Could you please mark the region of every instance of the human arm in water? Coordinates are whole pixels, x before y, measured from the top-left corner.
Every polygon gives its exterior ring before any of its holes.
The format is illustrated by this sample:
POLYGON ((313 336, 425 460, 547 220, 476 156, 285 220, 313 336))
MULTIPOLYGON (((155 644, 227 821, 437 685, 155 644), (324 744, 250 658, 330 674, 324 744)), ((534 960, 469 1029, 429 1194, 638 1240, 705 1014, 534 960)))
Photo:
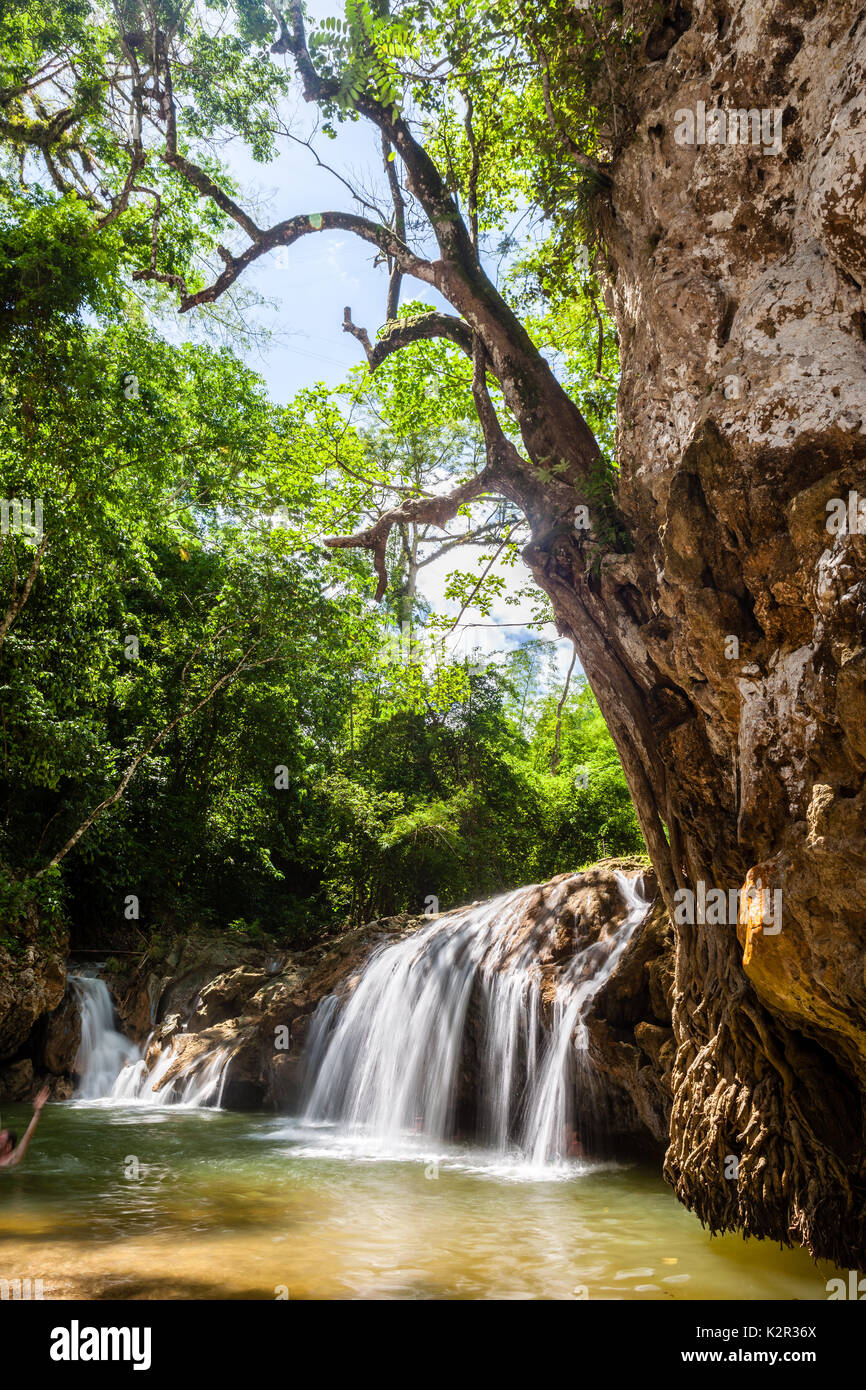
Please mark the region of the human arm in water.
POLYGON ((49 1089, 46 1085, 38 1093, 33 1102, 34 1108, 32 1119, 20 1142, 14 1147, 9 1148, 7 1152, 0 1153, 0 1167, 7 1167, 16 1166, 24 1156, 39 1119, 43 1107, 49 1097, 49 1089))

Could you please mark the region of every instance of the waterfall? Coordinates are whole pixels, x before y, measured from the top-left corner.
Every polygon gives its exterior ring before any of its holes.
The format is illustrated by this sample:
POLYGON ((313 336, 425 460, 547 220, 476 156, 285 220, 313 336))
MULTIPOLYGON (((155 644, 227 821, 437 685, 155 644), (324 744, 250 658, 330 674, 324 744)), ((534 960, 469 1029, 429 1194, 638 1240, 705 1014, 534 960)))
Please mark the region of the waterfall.
POLYGON ((307 1082, 304 1121, 314 1124, 330 1123, 384 1142, 412 1132, 439 1141, 454 1135, 467 1048, 472 1053, 481 1087, 476 1097, 475 1126, 482 1141, 499 1152, 517 1151, 533 1165, 560 1163, 581 1148, 574 1126, 574 1097, 586 1074, 587 1027, 584 1020, 591 1000, 610 976, 649 905, 640 892, 638 880, 616 874, 626 909, 622 922, 605 937, 576 950, 554 985, 548 971, 546 1000, 542 958, 555 958, 561 924, 555 910, 574 881, 565 878, 545 897, 538 885, 521 889, 481 905, 445 914, 409 937, 374 951, 346 1003, 331 995, 316 1009, 306 1053, 307 1082))
MULTIPOLYGON (((177 1075, 165 1085, 160 1085, 175 1059, 173 1041, 149 1071, 144 1056, 126 1066, 117 1077, 111 1091, 112 1100, 124 1103, 138 1103, 156 1106, 179 1105, 191 1108, 211 1107, 220 1108, 231 1050, 225 1047, 216 1047, 196 1060, 188 1069, 177 1075)), ((152 1033, 143 1051, 146 1056, 153 1037, 152 1033)))
POLYGON ((219 1108, 231 1051, 219 1046, 198 1059, 185 1071, 157 1090, 174 1060, 174 1041, 164 1050, 150 1071, 145 1060, 154 1037, 153 1032, 141 1050, 114 1028, 114 1012, 109 992, 104 980, 95 975, 75 974, 69 980, 80 1006, 81 1039, 74 1067, 80 1081, 76 1096, 77 1100, 146 1104, 155 1106, 181 1105, 193 1108, 207 1106, 219 1108))
POLYGON ((104 981, 95 975, 78 974, 70 977, 70 982, 78 1002, 81 1028, 80 1042, 73 1068, 80 1079, 77 1095, 81 1099, 95 1099, 110 1095, 112 1086, 120 1073, 138 1054, 138 1048, 114 1028, 114 1012, 109 992, 104 981))

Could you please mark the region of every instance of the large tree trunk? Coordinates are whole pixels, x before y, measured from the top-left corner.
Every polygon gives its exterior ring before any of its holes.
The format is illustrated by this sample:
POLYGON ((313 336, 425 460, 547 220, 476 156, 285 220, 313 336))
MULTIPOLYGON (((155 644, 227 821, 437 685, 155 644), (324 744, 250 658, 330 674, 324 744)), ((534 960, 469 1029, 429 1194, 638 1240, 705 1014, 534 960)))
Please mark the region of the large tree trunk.
POLYGON ((633 85, 637 130, 615 162, 606 247, 624 365, 619 404, 620 505, 636 547, 588 574, 565 506, 536 517, 527 559, 576 646, 619 749, 668 907, 677 887, 741 888, 755 880, 782 893, 782 931, 749 936, 738 925, 678 924, 674 1024, 678 1047, 667 1174, 679 1197, 716 1230, 736 1228, 782 1241, 802 1240, 817 1254, 851 1264, 866 1259, 866 1179, 863 1094, 866 1083, 866 850, 864 810, 866 755, 866 535, 827 532, 827 502, 866 494, 866 13, 858 0, 741 5, 698 0, 649 33, 633 85), (675 112, 700 102, 729 109, 785 108, 782 149, 675 143, 675 112))

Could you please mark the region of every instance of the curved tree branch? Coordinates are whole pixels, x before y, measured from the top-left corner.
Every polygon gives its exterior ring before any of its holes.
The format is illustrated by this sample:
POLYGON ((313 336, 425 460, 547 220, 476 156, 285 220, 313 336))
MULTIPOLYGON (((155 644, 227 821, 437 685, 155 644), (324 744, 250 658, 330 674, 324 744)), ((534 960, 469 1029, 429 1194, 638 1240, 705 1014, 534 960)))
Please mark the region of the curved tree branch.
POLYGON ((362 342, 372 374, 388 356, 414 342, 441 339, 450 340, 471 357, 473 338, 469 325, 459 318, 434 311, 409 318, 393 320, 386 325, 376 343, 372 344, 367 330, 354 324, 351 317, 351 308, 344 309, 343 329, 362 342))
MULTIPOLYGON (((392 257, 406 273, 434 286, 438 284, 437 266, 414 255, 391 229, 354 214, 328 210, 318 214, 300 214, 264 230, 257 229, 252 244, 236 256, 221 245, 217 250, 226 267, 211 285, 197 292, 190 292, 184 287, 181 291, 180 309, 183 313, 201 304, 215 302, 234 282, 249 265, 271 250, 293 244, 304 236, 324 231, 338 230, 350 232, 392 257)), ((136 271, 133 278, 139 280, 158 279, 159 275, 151 269, 136 271)))
POLYGON ((409 499, 398 506, 387 511, 369 528, 351 535, 326 538, 325 544, 331 549, 358 548, 371 550, 379 580, 375 597, 377 601, 383 597, 387 587, 386 548, 389 534, 393 526, 405 523, 429 522, 443 528, 456 515, 462 506, 486 493, 502 490, 503 480, 494 467, 486 466, 481 472, 444 496, 409 499))

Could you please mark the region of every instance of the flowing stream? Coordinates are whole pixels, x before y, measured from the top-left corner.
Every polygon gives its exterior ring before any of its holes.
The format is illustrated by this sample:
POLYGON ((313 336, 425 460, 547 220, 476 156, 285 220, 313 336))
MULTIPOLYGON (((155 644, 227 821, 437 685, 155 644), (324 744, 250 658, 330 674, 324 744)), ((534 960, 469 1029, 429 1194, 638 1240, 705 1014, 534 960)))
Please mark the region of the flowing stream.
POLYGON ((80 1078, 76 1099, 91 1102, 139 1104, 156 1106, 182 1105, 194 1108, 211 1105, 219 1107, 230 1052, 227 1048, 218 1048, 198 1059, 196 1065, 162 1084, 175 1059, 174 1043, 164 1049, 150 1070, 145 1059, 154 1037, 152 1032, 142 1050, 115 1030, 113 1005, 105 982, 95 974, 76 974, 71 977, 71 983, 79 1002, 81 1025, 81 1040, 74 1069, 80 1078))
MULTIPOLYGON (((349 997, 322 1000, 309 1034, 305 1112, 296 1118, 230 1113, 218 1109, 230 1054, 219 1048, 157 1091, 175 1055, 168 1046, 148 1072, 145 1055, 117 1032, 107 987, 94 973, 72 978, 82 1015, 78 1095, 71 1103, 49 1104, 25 1164, 2 1175, 0 1247, 4 1277, 43 1280, 45 1298, 288 1298, 825 1299, 830 1266, 815 1266, 806 1254, 735 1237, 710 1238, 650 1167, 595 1162, 581 1155, 573 1097, 591 1093, 585 1017, 647 909, 636 880, 621 879, 626 910, 620 923, 554 973, 539 964, 556 944, 557 915, 550 893, 540 914, 532 888, 441 917, 411 936, 374 951, 349 997), (467 1047, 475 1060, 474 1142, 461 1135, 467 1047)), ((28 1107, 7 1107, 2 1122, 24 1129, 28 1107)))
POLYGON ((518 1152, 535 1168, 563 1162, 581 1148, 574 1126, 574 1087, 587 1082, 585 1010, 608 979, 649 906, 635 879, 617 875, 627 910, 619 927, 574 954, 557 987, 549 1027, 544 1021, 540 956, 554 947, 558 921, 554 908, 570 884, 566 879, 548 897, 539 921, 529 927, 539 887, 524 888, 479 906, 445 915, 403 940, 375 951, 344 1008, 333 996, 322 1001, 313 1020, 308 1048, 308 1083, 304 1119, 311 1124, 333 1123, 339 1131, 386 1145, 411 1132, 439 1142, 454 1134, 458 1085, 473 1000, 477 1001, 474 1026, 479 1084, 477 1131, 484 1145, 501 1153, 518 1152))

